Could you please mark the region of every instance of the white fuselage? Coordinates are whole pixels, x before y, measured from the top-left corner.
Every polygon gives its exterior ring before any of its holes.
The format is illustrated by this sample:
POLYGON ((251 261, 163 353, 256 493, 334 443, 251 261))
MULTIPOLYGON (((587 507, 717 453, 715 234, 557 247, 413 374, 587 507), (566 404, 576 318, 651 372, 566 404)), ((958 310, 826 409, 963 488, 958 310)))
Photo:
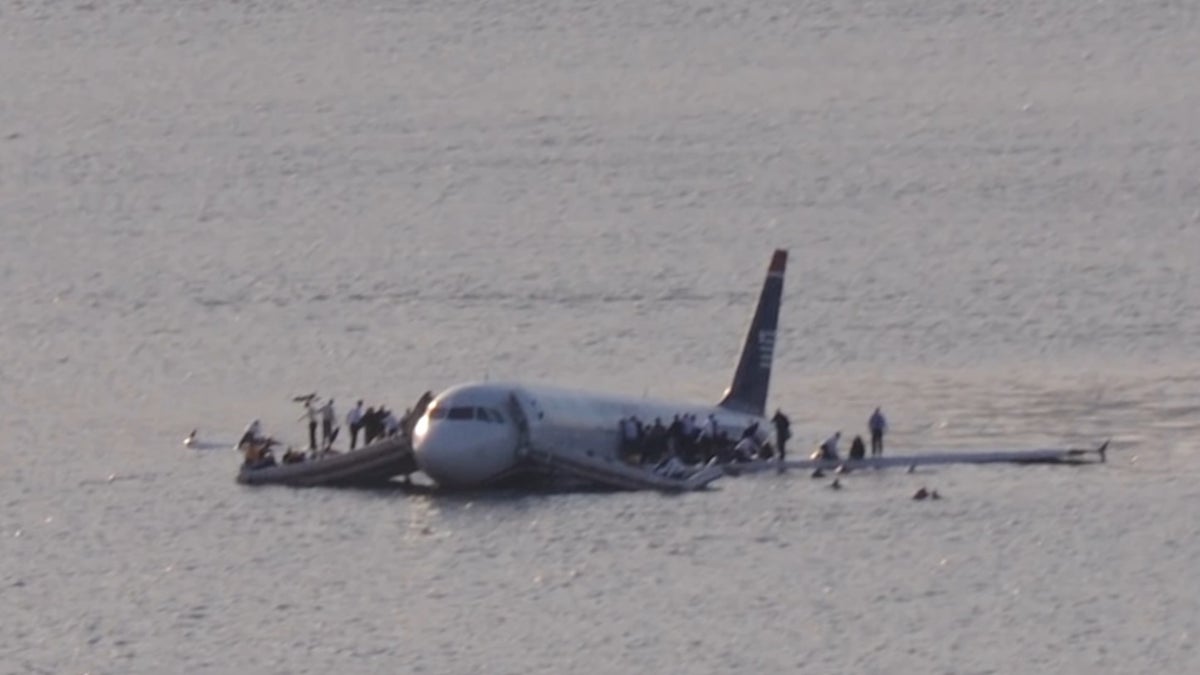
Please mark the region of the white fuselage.
POLYGON ((552 449, 556 453, 576 453, 615 458, 621 445, 620 420, 634 415, 648 426, 658 419, 666 427, 676 415, 693 414, 700 425, 712 414, 721 430, 736 439, 751 424, 758 423, 764 430, 768 426, 763 418, 717 407, 640 398, 519 383, 480 383, 455 386, 438 395, 414 428, 414 450, 417 463, 428 476, 441 485, 461 487, 483 485, 521 471, 524 448, 552 449), (522 417, 529 432, 522 430, 522 417))
POLYGON ((468 486, 487 484, 528 467, 528 459, 539 459, 548 452, 563 458, 570 453, 602 459, 616 459, 622 447, 621 422, 633 416, 649 427, 658 419, 667 427, 676 415, 692 415, 697 426, 716 425, 717 431, 736 439, 753 423, 765 430, 767 426, 762 416, 765 409, 788 251, 779 248, 773 252, 754 313, 730 387, 716 407, 517 383, 480 383, 455 386, 438 395, 413 429, 414 457, 422 470, 441 485, 468 486))

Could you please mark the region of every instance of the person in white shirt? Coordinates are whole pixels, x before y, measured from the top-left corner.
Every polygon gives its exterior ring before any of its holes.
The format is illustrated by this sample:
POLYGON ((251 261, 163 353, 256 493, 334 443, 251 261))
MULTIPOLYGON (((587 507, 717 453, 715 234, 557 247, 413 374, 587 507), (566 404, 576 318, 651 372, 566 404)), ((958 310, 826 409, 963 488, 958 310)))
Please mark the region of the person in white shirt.
POLYGON ((322 406, 320 410, 322 425, 322 447, 327 450, 331 447, 335 434, 336 416, 334 408, 334 399, 331 399, 322 406))
POLYGON ((349 446, 350 450, 356 449, 358 434, 362 426, 363 406, 363 400, 358 400, 356 406, 348 412, 345 421, 350 433, 350 441, 349 446))
POLYGON ((312 452, 316 450, 316 432, 318 421, 318 414, 317 409, 313 407, 313 402, 311 398, 304 402, 304 413, 297 419, 302 420, 307 420, 308 425, 309 445, 308 451, 312 452))

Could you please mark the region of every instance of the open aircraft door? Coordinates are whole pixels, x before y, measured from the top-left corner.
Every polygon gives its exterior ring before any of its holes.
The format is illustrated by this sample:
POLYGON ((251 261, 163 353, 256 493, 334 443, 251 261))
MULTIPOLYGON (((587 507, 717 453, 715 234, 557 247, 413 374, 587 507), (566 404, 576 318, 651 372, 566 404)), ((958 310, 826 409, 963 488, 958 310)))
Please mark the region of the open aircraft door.
POLYGON ((523 459, 529 458, 533 454, 534 442, 534 434, 527 408, 522 402, 519 394, 515 390, 509 393, 508 402, 509 414, 512 418, 517 428, 518 436, 518 441, 516 450, 517 456, 523 459))

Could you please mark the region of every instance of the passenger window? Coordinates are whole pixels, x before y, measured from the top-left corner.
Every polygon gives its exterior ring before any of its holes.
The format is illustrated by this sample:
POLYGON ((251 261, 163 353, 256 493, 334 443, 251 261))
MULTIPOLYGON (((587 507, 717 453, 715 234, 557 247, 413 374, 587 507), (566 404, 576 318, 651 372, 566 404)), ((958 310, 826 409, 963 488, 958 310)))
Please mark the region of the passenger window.
POLYGON ((449 409, 448 418, 454 420, 468 420, 474 418, 474 408, 468 407, 457 407, 449 409))
POLYGON ((490 409, 490 413, 493 420, 498 423, 502 424, 506 421, 502 414, 498 411, 494 409, 490 409))

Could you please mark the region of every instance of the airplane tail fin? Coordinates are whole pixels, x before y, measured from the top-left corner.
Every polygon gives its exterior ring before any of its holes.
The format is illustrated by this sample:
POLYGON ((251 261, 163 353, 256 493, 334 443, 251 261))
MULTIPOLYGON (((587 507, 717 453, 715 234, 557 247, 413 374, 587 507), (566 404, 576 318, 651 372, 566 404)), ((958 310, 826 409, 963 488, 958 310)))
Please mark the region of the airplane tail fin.
POLYGON ((755 313, 750 326, 732 383, 718 405, 729 410, 761 416, 765 413, 784 278, 788 251, 778 248, 773 254, 755 313))

